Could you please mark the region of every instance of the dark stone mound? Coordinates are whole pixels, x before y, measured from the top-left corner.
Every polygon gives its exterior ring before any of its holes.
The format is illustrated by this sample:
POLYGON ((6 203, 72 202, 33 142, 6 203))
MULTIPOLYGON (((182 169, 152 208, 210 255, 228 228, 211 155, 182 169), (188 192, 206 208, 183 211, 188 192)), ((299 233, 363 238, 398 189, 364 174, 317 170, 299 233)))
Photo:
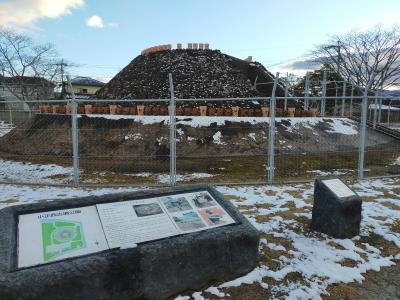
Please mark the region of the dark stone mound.
POLYGON ((351 238, 359 234, 360 228, 361 217, 362 201, 358 195, 353 192, 343 196, 338 196, 335 190, 331 190, 324 182, 325 180, 316 179, 314 190, 314 202, 312 214, 312 228, 320 232, 325 233, 335 238, 351 238))
MULTIPOLYGON (((96 98, 109 99, 162 99, 170 97, 168 75, 172 73, 174 82, 175 96, 179 98, 225 98, 269 96, 272 87, 273 77, 260 63, 249 63, 222 53, 218 50, 196 50, 182 49, 156 52, 146 55, 139 55, 107 84, 96 93, 96 98), (258 91, 254 86, 254 82, 261 83, 272 83, 268 85, 261 85, 258 91)), ((278 94, 283 94, 283 88, 279 87, 278 94)))

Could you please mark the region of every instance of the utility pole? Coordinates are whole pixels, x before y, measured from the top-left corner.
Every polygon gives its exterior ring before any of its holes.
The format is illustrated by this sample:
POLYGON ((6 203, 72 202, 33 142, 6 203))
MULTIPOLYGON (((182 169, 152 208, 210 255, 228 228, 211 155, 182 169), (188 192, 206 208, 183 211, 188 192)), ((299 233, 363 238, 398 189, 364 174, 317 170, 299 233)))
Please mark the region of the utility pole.
POLYGON ((64 79, 64 75, 65 69, 63 68, 68 66, 68 64, 64 62, 64 59, 62 59, 61 62, 60 62, 55 65, 60 66, 61 78, 61 92, 60 99, 66 99, 66 95, 64 79))

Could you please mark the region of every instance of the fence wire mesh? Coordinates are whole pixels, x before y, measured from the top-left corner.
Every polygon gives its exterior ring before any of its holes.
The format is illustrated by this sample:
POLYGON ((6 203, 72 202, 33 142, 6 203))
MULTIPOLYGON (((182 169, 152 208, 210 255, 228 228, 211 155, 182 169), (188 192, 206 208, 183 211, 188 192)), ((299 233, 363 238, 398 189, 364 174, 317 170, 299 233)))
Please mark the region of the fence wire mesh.
MULTIPOLYGON (((28 109, 12 109, 12 103, 3 102, 0 111, 0 181, 9 183, 50 184, 74 184, 73 159, 72 118, 77 117, 77 141, 79 169, 79 185, 170 185, 171 157, 171 141, 176 144, 176 179, 178 184, 195 183, 230 184, 268 183, 269 153, 270 98, 215 99, 176 99, 176 140, 171 140, 171 125, 168 107, 170 99, 160 99, 152 101, 134 100, 77 100, 77 115, 71 115, 71 101, 59 100, 29 102, 28 109)), ((276 97, 276 106, 273 181, 280 182, 310 180, 318 176, 333 175, 357 179, 360 138, 360 124, 362 96, 352 96, 338 93, 338 97, 298 96, 276 97), (322 105, 326 108, 323 114, 322 105)), ((400 175, 400 99, 378 97, 370 94, 368 102, 364 168, 366 177, 400 175)))

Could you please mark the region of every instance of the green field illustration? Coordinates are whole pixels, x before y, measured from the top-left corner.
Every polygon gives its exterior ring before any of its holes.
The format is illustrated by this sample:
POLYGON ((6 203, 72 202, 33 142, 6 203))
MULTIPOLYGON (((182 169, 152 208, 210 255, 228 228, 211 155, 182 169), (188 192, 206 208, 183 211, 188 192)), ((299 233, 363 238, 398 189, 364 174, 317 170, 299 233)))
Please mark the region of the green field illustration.
POLYGON ((43 249, 44 261, 49 261, 53 259, 61 256, 67 253, 81 249, 86 248, 86 244, 83 232, 83 228, 82 223, 74 221, 60 220, 42 220, 42 233, 43 249))

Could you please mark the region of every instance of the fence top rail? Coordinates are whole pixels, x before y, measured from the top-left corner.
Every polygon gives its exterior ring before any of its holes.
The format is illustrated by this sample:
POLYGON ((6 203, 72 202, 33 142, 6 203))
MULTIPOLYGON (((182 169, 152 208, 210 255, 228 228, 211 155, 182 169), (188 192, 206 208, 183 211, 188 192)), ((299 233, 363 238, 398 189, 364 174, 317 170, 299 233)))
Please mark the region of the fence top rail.
MULTIPOLYGON (((170 99, 76 99, 75 102, 78 103, 146 103, 153 102, 166 103, 170 102, 170 99)), ((269 101, 272 97, 253 97, 251 98, 195 98, 185 99, 175 98, 175 102, 216 102, 223 101, 227 102, 244 101, 269 101)), ((336 96, 287 96, 289 97, 279 96, 275 97, 275 99, 280 100, 286 99, 289 100, 302 100, 306 99, 310 101, 314 100, 319 101, 322 99, 330 100, 347 99, 361 99, 365 96, 351 96, 347 95, 345 96, 340 95, 336 96)), ((67 100, 47 99, 43 99, 39 100, 5 100, 0 102, 0 104, 11 103, 15 103, 44 104, 71 103, 72 100, 68 99, 67 100)), ((400 101, 400 97, 392 97, 384 96, 368 95, 368 99, 378 99, 396 101, 400 101)))

